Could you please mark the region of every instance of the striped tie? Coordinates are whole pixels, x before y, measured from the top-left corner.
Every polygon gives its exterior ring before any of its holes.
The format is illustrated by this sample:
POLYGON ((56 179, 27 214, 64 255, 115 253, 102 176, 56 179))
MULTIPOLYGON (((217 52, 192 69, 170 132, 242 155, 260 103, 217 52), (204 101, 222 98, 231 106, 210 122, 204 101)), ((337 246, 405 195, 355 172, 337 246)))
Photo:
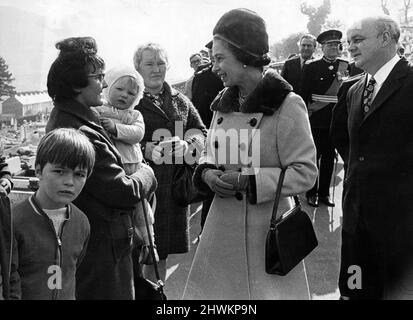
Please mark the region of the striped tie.
POLYGON ((366 115, 370 110, 371 105, 373 96, 374 88, 376 81, 373 76, 371 78, 366 87, 363 94, 363 110, 366 115))

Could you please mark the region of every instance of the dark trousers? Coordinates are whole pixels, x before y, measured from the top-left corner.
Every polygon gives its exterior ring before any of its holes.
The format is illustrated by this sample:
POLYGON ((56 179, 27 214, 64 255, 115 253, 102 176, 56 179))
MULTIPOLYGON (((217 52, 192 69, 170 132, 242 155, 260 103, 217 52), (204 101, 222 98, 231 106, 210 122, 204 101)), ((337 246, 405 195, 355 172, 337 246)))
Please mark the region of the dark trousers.
POLYGON ((382 251, 382 247, 377 240, 375 240, 365 226, 363 222, 359 222, 357 229, 353 234, 342 230, 342 236, 341 257, 339 279, 339 288, 341 296, 345 296, 353 300, 379 300, 383 299, 384 293, 385 269, 384 256, 382 251), (356 274, 360 275, 361 288, 354 288, 354 284, 358 282, 355 278, 356 274))
POLYGON ((313 196, 317 196, 322 197, 329 196, 329 191, 331 180, 332 174, 334 169, 335 149, 333 145, 330 137, 328 128, 312 128, 312 133, 314 140, 317 152, 317 163, 319 170, 319 175, 317 180, 313 188, 307 192, 307 197, 313 196))

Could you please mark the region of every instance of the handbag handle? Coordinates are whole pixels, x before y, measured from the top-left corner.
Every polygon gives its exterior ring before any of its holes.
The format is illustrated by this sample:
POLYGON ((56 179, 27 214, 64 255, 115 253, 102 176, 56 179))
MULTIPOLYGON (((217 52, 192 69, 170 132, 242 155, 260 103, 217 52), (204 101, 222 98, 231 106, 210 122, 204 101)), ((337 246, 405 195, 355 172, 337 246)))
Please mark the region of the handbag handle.
POLYGON ((270 229, 275 229, 276 220, 276 216, 278 209, 279 202, 281 195, 281 191, 283 184, 284 179, 286 170, 286 168, 282 168, 281 172, 279 176, 279 180, 277 185, 275 201, 274 202, 272 215, 270 225, 270 229))
POLYGON ((161 294, 163 297, 163 290, 164 284, 162 280, 160 278, 159 272, 154 249, 154 245, 153 240, 150 234, 150 230, 147 213, 146 206, 147 199, 144 197, 142 197, 142 204, 146 229, 148 234, 149 242, 150 253, 152 258, 153 263, 158 286, 161 294))
MULTIPOLYGON (((275 226, 277 222, 276 216, 277 214, 279 203, 281 196, 281 191, 283 184, 285 176, 286 170, 288 168, 282 168, 277 186, 276 195, 274 203, 273 209, 270 226, 270 229, 275 229, 275 226)), ((296 207, 300 206, 300 202, 298 196, 294 196, 295 205, 296 207)))

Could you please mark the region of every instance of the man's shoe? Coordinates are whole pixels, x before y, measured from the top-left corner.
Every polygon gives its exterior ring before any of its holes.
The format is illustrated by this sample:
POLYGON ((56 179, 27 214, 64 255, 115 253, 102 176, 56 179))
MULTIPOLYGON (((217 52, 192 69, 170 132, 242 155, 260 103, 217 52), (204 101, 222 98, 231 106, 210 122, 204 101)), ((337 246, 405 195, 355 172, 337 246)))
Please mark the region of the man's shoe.
POLYGON ((320 196, 319 201, 325 204, 326 206, 331 207, 335 207, 335 204, 331 201, 329 196, 324 196, 326 197, 321 197, 320 196))
POLYGON ((314 207, 318 207, 318 198, 315 196, 311 196, 307 197, 307 202, 310 206, 314 207))

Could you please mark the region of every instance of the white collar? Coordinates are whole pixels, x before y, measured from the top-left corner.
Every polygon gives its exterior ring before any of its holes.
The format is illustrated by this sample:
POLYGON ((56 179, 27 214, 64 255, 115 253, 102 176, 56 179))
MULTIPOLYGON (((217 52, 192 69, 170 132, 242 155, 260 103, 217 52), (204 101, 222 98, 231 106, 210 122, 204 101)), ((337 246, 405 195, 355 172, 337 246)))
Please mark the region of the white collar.
MULTIPOLYGON (((399 62, 400 58, 396 53, 395 56, 391 59, 378 70, 374 76, 374 78, 379 87, 382 85, 389 75, 397 63, 399 62)), ((368 74, 368 79, 369 81, 372 75, 368 74)))

